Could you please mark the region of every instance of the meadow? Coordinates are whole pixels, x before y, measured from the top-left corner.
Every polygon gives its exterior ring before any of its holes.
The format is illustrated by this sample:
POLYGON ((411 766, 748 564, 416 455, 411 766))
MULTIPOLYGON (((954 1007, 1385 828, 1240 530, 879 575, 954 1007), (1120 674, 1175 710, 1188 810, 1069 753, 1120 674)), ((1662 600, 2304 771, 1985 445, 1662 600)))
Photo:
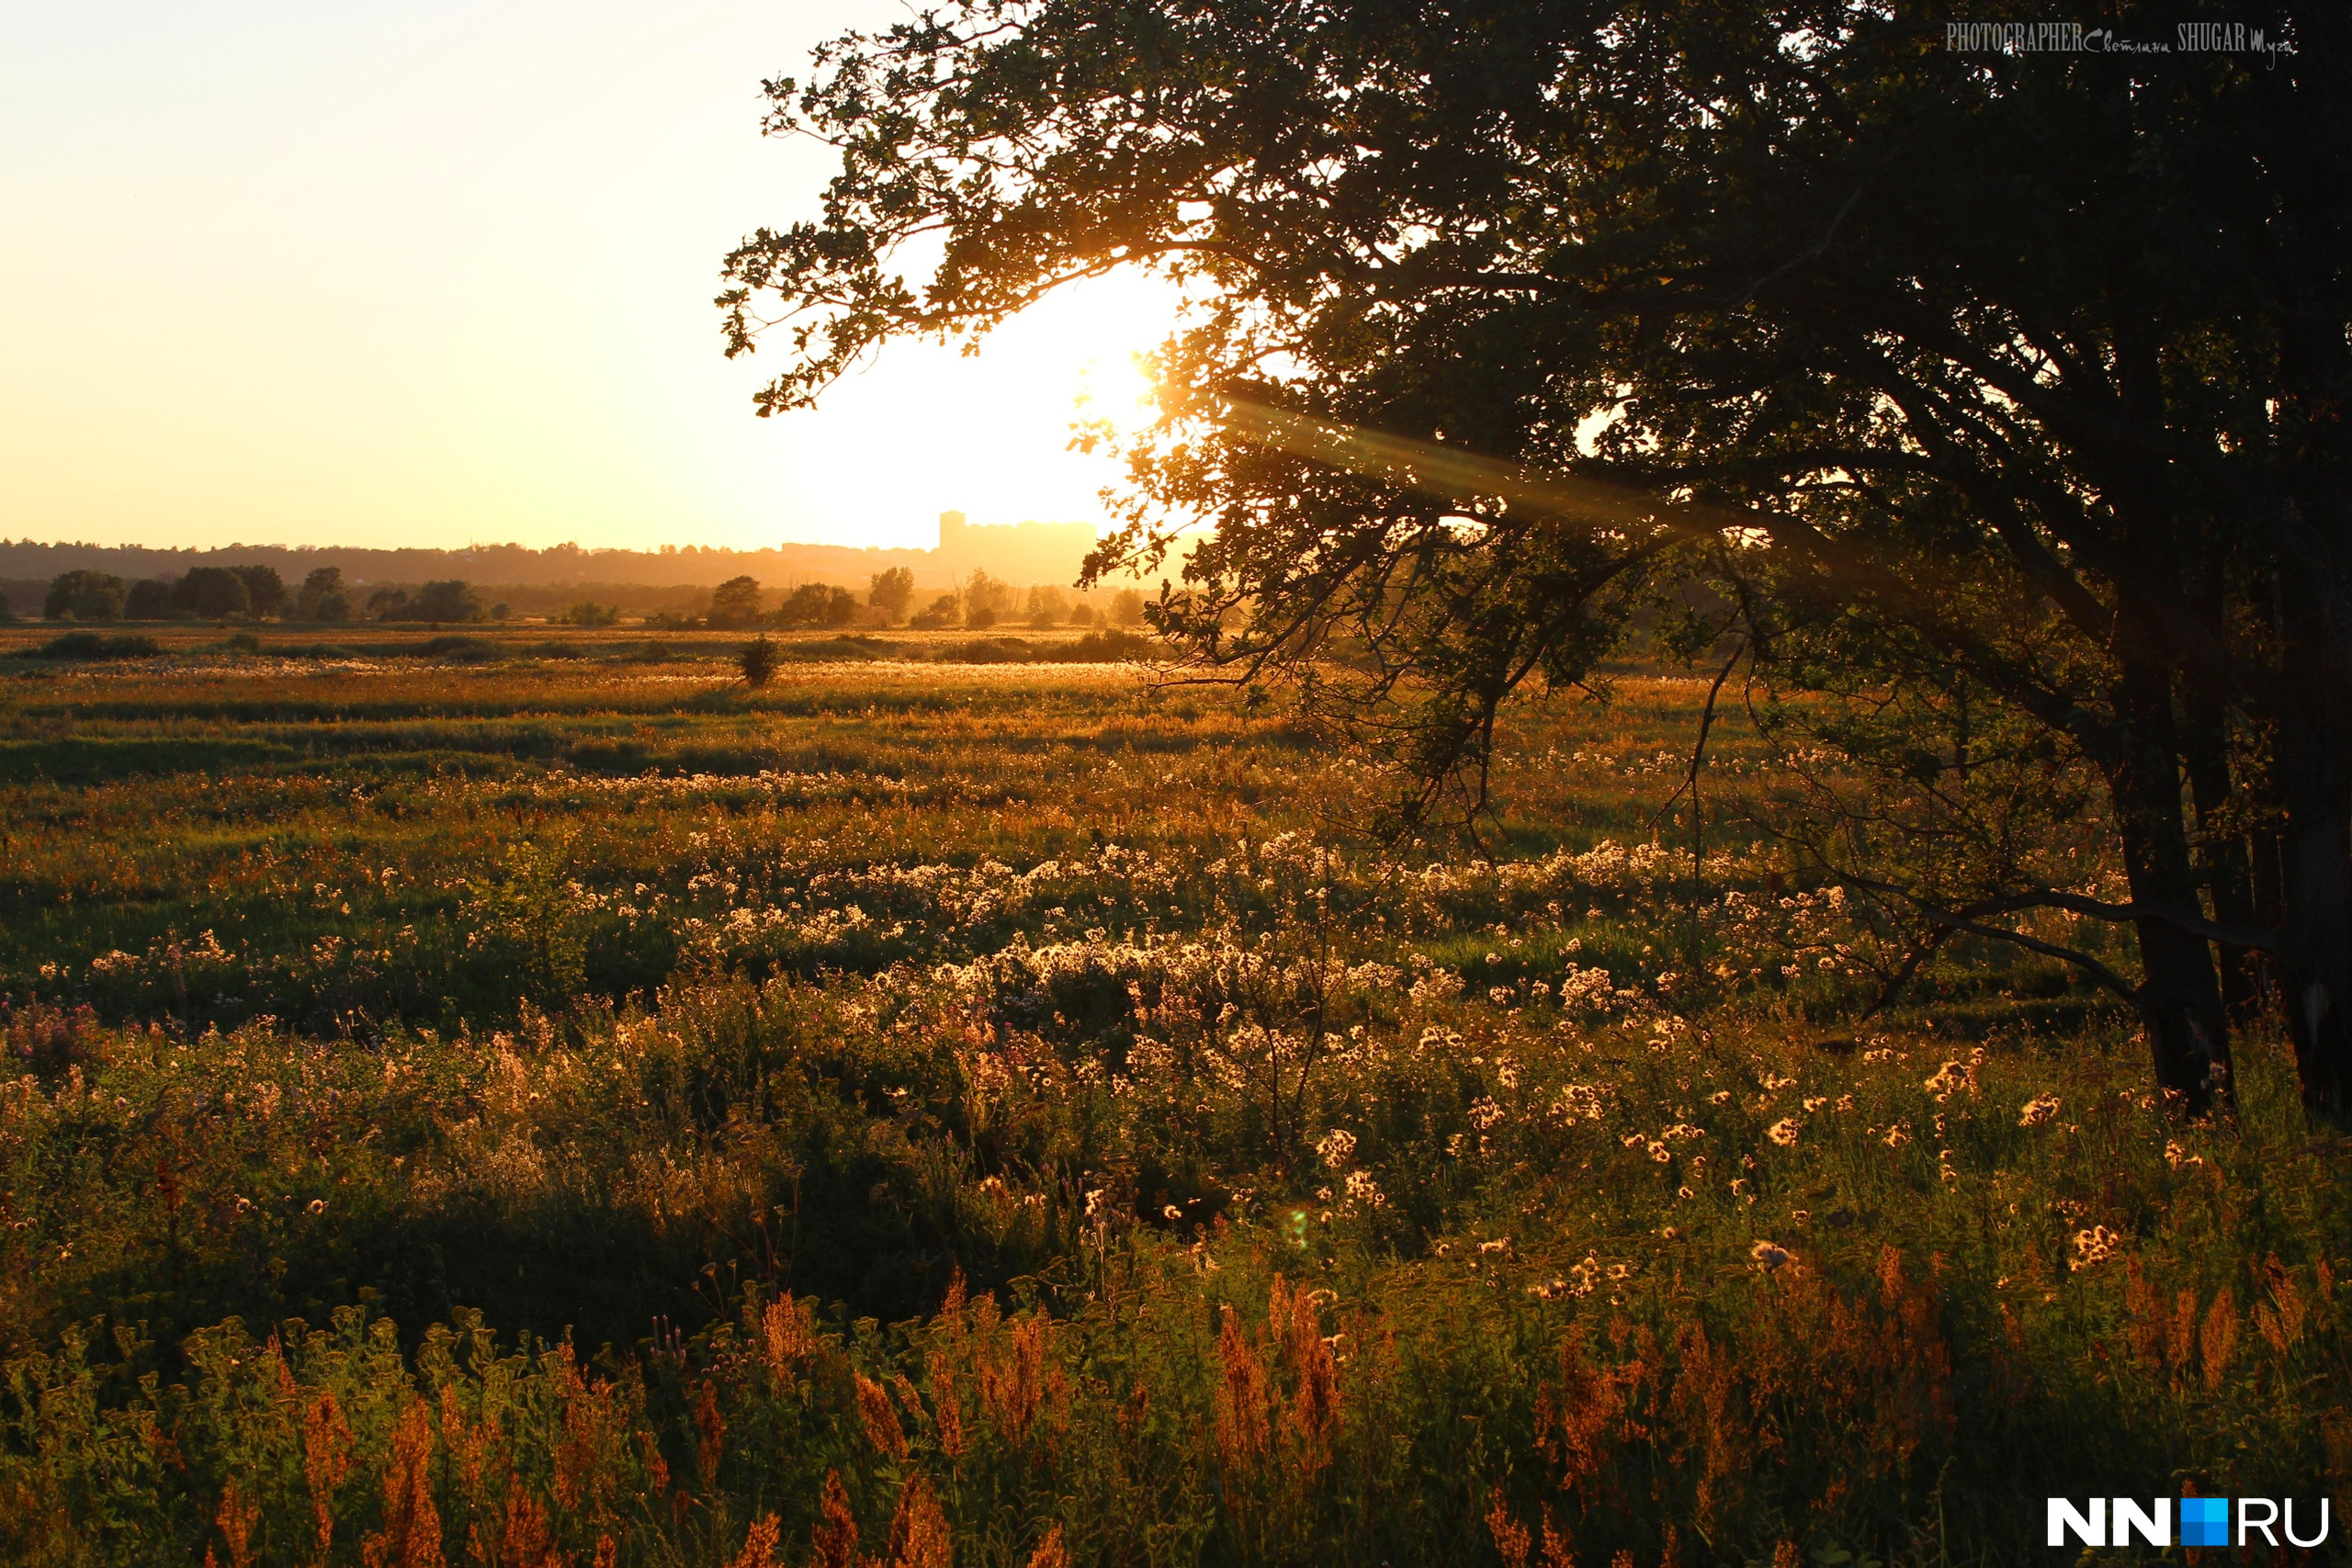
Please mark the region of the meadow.
POLYGON ((1707 679, 1629 664, 1597 701, 1521 708, 1486 840, 1400 844, 1370 830, 1395 782, 1259 704, 1051 638, 798 638, 761 690, 733 678, 734 638, 629 633, 304 636, 183 627, 120 658, 37 658, 48 633, 0 632, 0 1553, 24 1563, 922 1565, 1129 1563, 1988 1564, 2040 1561, 2046 1495, 2322 1495, 2352 1496, 2349 1145, 2306 1122, 2275 1031, 2249 1032, 2229 1114, 2192 1124, 2156 1101, 2133 1021, 2040 958, 1965 945, 1873 1011, 1899 954, 1846 898, 1792 876, 1745 815, 1789 782, 1761 737, 1732 712, 1708 751, 1704 864, 1673 813, 1707 679))

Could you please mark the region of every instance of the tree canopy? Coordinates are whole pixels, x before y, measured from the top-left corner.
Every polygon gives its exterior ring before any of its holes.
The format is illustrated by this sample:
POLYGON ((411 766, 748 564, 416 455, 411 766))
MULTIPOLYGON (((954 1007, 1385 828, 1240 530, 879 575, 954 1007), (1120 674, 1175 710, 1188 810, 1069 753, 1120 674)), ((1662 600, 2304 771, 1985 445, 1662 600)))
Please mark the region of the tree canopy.
MULTIPOLYGON (((752 235, 727 260, 729 351, 780 333, 789 355, 761 412, 799 407, 888 336, 976 334, 1069 280, 1136 265, 1179 279, 1193 304, 1158 357, 1164 420, 1126 449, 1128 525, 1096 567, 1165 563, 1180 524, 1215 524, 1153 616, 1216 671, 1292 677, 1306 702, 1408 762, 1422 809, 1478 807, 1498 708, 1515 691, 1584 683, 1645 606, 1687 650, 1851 704, 1855 749, 1919 775, 1951 818, 1798 836, 1815 864, 1938 941, 1956 931, 2023 941, 2018 917, 2040 909, 2130 924, 2143 958, 2136 978, 2058 950, 2141 1008, 2162 1085, 2198 1103, 2226 1085, 2230 1013, 2262 955, 2317 1105, 2352 1099, 2352 465, 2343 412, 2352 395, 2352 23, 2335 7, 2281 6, 2236 14, 2279 51, 1977 54, 1947 48, 1942 13, 1904 4, 1304 5, 1288 0, 981 0, 831 45, 809 83, 771 82, 772 127, 825 137, 842 157, 819 219, 752 235), (2130 895, 2104 898, 2005 847, 1984 767, 2012 810, 2030 773, 2085 772, 2130 895), (1886 863, 1887 842, 1957 840, 1972 851, 1886 863)), ((2171 39, 2181 6, 2114 6, 2112 37, 2171 39)))

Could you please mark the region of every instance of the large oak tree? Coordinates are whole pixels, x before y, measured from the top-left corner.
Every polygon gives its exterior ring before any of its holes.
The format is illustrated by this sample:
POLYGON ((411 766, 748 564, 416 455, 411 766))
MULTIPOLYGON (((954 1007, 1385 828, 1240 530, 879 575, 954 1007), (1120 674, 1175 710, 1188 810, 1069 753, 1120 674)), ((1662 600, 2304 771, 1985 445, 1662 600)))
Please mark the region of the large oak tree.
POLYGON ((1161 357, 1169 421, 1131 452, 1133 523, 1113 554, 1155 559, 1173 518, 1213 521, 1161 622, 1227 669, 1290 668, 1327 700, 1379 726, 1429 780, 1477 775, 1499 704, 1521 685, 1583 679, 1659 573, 1713 578, 1750 658, 1806 669, 1827 648, 1886 679, 1938 672, 2097 772, 2131 891, 2120 902, 2030 877, 1959 907, 1889 882, 1929 919, 1987 931, 2036 907, 2131 924, 2158 1081, 2196 1100, 2220 1083, 2244 953, 2267 954, 2314 1104, 2352 1101, 2352 28, 2339 6, 2108 6, 2089 51, 1989 55, 1948 49, 1943 13, 1905 4, 1417 4, 1403 0, 970 0, 821 51, 813 81, 770 83, 775 129, 826 137, 842 156, 820 217, 752 237, 728 259, 730 349, 782 334, 789 357, 762 412, 797 407, 890 335, 977 333, 1067 281, 1136 265, 1184 279, 1197 304, 1161 357), (2278 49, 2132 53, 2103 43, 2179 42, 2181 20, 2238 21, 2278 49))

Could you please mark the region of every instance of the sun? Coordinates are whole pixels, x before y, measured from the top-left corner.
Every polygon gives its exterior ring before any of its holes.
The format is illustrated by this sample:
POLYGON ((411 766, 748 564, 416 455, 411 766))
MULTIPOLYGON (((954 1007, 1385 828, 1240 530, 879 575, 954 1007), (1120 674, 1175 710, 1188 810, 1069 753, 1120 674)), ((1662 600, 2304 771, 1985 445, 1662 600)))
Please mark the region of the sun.
POLYGON ((1104 442, 1084 443, 1085 427, 1106 428, 1114 441, 1138 434, 1158 418, 1155 386, 1142 363, 1177 326, 1182 301, 1176 286, 1139 273, 1085 280, 1056 290, 983 336, 969 351, 928 341, 896 342, 826 393, 819 411, 786 416, 773 447, 778 478, 797 512, 863 523, 871 537, 922 537, 943 510, 965 511, 976 524, 1037 520, 1107 521, 1102 492, 1124 485, 1126 470, 1104 442))

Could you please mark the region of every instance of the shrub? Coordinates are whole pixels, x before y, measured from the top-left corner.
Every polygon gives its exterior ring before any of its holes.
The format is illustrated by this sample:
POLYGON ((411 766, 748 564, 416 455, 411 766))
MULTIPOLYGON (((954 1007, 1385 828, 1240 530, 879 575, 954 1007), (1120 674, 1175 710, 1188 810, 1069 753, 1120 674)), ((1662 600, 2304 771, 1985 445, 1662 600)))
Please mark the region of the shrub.
POLYGON ((94 632, 79 631, 65 633, 39 647, 20 650, 19 658, 84 660, 107 660, 155 657, 162 651, 153 637, 120 634, 106 635, 94 632))
POLYGON ((779 666, 780 657, 775 645, 763 634, 742 649, 738 656, 739 668, 747 685, 753 689, 763 687, 773 676, 779 666))

